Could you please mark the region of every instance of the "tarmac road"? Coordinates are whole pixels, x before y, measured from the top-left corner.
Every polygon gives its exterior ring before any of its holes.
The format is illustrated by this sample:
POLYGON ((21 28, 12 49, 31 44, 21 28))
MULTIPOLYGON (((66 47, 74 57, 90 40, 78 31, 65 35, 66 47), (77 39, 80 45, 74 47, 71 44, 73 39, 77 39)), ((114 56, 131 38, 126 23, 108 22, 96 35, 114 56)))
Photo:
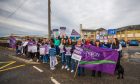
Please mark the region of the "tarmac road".
POLYGON ((86 70, 86 75, 84 76, 76 77, 75 79, 73 78, 74 74, 72 74, 69 72, 65 70, 61 70, 61 67, 60 62, 57 66, 55 71, 51 71, 49 67, 49 63, 45 64, 29 64, 22 61, 16 60, 8 57, 8 55, 14 55, 14 52, 7 49, 0 49, 0 68, 6 65, 6 63, 5 64, 1 62, 6 62, 12 63, 11 64, 8 65, 10 66, 5 67, 2 69, 0 69, 0 84, 140 84, 140 63, 130 62, 122 62, 123 67, 124 65, 125 71, 125 78, 123 79, 118 80, 116 77, 117 76, 113 76, 105 74, 102 75, 102 78, 95 77, 91 77, 91 71, 86 70), (12 68, 10 67, 15 67, 15 68, 7 70, 8 68, 12 68), (24 66, 18 67, 16 67, 21 65, 25 65, 24 66), (10 62, 14 62, 15 60, 16 62, 12 64, 13 63, 10 62), (1 71, 4 70, 6 71, 1 71))

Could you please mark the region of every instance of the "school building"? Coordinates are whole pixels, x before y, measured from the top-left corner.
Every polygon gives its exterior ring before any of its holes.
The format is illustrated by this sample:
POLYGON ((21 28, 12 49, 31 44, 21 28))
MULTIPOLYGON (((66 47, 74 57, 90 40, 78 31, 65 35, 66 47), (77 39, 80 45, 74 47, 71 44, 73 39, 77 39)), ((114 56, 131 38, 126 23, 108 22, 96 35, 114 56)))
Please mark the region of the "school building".
POLYGON ((132 40, 139 40, 140 42, 140 25, 134 25, 132 26, 128 26, 120 28, 117 29, 117 33, 116 37, 119 39, 124 39, 125 41, 132 40))
MULTIPOLYGON (((115 29, 117 30, 116 36, 115 34, 113 37, 114 39, 115 37, 119 39, 119 40, 123 40, 122 39, 126 41, 131 40, 139 40, 140 42, 140 25, 131 25, 133 26, 128 26, 115 29)), ((107 30, 103 28, 93 29, 86 29, 82 28, 82 25, 80 25, 80 32, 82 39, 85 39, 90 38, 90 39, 95 41, 97 39, 97 35, 100 35, 101 32, 106 32, 107 34, 107 30)), ((112 38, 112 36, 108 36, 108 38, 112 38)))

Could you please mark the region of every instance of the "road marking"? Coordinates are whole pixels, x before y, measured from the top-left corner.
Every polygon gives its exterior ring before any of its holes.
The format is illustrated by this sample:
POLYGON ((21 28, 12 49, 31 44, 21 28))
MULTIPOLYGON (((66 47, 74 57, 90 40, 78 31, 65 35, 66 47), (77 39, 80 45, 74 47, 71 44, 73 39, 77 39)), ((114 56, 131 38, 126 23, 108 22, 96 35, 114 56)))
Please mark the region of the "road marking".
POLYGON ((5 62, 0 62, 0 64, 6 63, 17 62, 15 61, 9 61, 5 62))
POLYGON ((1 67, 0 68, 1 69, 5 68, 6 67, 15 63, 17 61, 14 61, 10 62, 7 64, 1 67))
POLYGON ((1 72, 13 69, 25 66, 25 64, 21 65, 20 65, 13 67, 1 70, 0 71, 1 72))
POLYGON ((59 82, 52 77, 50 77, 52 82, 55 84, 61 84, 59 82))
POLYGON ((8 56, 13 59, 22 61, 29 64, 41 64, 37 62, 32 62, 26 59, 20 58, 21 57, 17 57, 10 55, 8 56))
POLYGON ((135 54, 139 55, 140 53, 140 52, 136 52, 135 54))
POLYGON ((42 72, 44 71, 35 66, 33 66, 34 68, 40 72, 42 72))

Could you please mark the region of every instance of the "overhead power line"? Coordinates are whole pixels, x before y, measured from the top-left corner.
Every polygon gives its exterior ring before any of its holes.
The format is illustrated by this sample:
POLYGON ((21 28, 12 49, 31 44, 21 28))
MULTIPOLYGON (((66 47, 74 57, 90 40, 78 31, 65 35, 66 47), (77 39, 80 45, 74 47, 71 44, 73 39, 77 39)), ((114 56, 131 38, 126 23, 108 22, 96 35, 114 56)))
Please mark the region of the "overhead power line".
POLYGON ((24 2, 20 3, 22 4, 18 6, 14 12, 13 12, 9 15, 8 15, 7 19, 8 19, 15 14, 18 10, 22 8, 22 7, 25 3, 26 2, 29 0, 24 0, 24 2))

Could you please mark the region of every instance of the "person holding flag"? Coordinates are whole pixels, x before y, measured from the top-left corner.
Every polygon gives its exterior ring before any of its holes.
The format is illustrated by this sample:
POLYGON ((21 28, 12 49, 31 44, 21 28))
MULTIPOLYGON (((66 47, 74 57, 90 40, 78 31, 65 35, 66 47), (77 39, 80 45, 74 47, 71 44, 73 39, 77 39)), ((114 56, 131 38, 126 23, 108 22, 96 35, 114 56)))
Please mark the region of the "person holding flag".
MULTIPOLYGON (((101 77, 101 71, 92 70, 92 76, 95 77, 97 71, 98 78, 99 77, 101 77)), ((96 41, 94 46, 99 47, 103 47, 100 42, 101 41, 97 40, 96 41)))

